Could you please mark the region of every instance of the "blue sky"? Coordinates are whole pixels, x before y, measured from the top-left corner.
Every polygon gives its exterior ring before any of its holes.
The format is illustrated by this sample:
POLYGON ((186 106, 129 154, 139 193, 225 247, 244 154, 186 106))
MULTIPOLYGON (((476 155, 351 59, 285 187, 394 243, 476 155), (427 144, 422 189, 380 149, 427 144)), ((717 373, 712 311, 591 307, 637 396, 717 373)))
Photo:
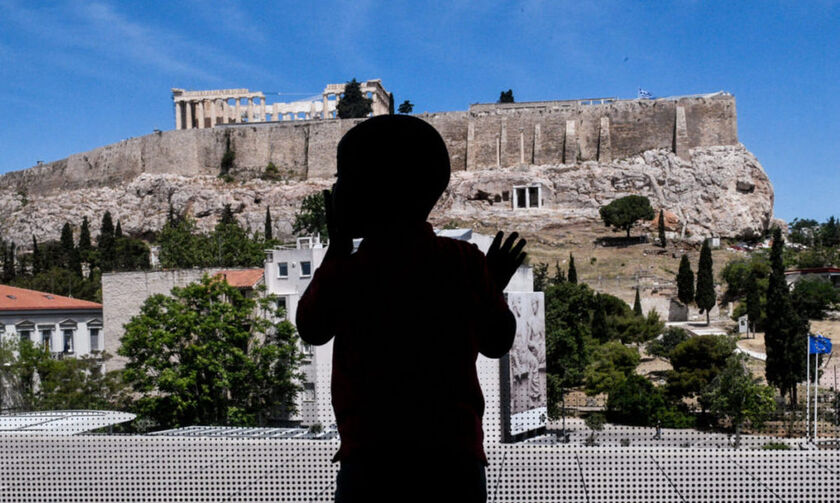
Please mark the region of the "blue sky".
POLYGON ((380 77, 399 103, 407 98, 415 104, 415 112, 463 110, 471 103, 496 101, 501 90, 513 89, 517 101, 613 96, 632 99, 640 86, 659 96, 725 91, 736 95, 740 140, 762 163, 776 190, 776 215, 782 218, 807 217, 823 220, 840 210, 840 2, 700 2, 422 1, 254 2, 182 0, 161 2, 69 1, 44 2, 0 0, 0 172, 17 170, 121 140, 174 127, 170 88, 203 89, 245 87, 266 92, 318 94, 327 83, 380 77))

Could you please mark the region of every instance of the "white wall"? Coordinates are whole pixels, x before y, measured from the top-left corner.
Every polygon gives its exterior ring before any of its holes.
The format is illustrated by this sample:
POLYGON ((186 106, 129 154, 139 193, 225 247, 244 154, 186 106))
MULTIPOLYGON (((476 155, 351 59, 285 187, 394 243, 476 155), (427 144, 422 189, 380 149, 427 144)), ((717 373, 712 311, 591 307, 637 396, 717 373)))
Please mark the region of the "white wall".
POLYGON ((71 320, 77 324, 73 336, 73 350, 71 354, 78 356, 90 355, 92 351, 101 351, 105 349, 105 342, 106 332, 102 324, 102 312, 97 310, 77 310, 55 311, 32 311, 0 315, 0 326, 3 330, 3 337, 17 341, 19 337, 17 327, 19 323, 27 321, 34 324, 34 328, 30 334, 30 340, 37 345, 41 344, 42 329, 51 329, 50 351, 54 353, 61 353, 64 349, 64 334, 60 323, 71 320), (91 348, 90 333, 88 324, 92 322, 99 323, 98 347, 91 348))

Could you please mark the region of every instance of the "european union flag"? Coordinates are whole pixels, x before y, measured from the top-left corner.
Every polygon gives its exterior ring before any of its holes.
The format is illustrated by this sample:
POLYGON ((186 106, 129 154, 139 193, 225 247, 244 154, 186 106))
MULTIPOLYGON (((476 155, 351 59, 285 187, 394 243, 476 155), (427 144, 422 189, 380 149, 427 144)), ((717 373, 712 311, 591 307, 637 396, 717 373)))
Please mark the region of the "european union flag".
POLYGON ((821 335, 817 334, 818 335, 809 335, 809 354, 826 354, 831 353, 832 348, 832 344, 830 339, 821 335))

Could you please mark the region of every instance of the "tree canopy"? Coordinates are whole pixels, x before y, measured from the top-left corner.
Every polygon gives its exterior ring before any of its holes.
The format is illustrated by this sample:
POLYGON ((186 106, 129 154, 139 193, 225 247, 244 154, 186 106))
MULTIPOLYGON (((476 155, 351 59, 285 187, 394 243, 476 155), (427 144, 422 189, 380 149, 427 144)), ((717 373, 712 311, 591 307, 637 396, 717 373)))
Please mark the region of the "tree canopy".
POLYGON ((713 265, 711 251, 709 244, 709 240, 705 240, 702 245, 699 259, 696 288, 695 293, 695 302, 701 313, 705 312, 707 324, 708 325, 710 321, 710 310, 716 305, 716 297, 713 273, 713 265))
POLYGON ((323 238, 329 238, 326 217, 325 202, 323 193, 319 191, 309 195, 304 198, 301 204, 300 210, 296 213, 292 228, 293 232, 297 235, 310 235, 319 234, 323 238))
POLYGON ((398 108, 398 112, 401 114, 411 114, 413 111, 414 106, 409 100, 405 100, 404 102, 400 104, 398 108))
POLYGON ((650 220, 654 218, 654 211, 647 197, 635 195, 630 195, 615 200, 605 206, 601 207, 599 211, 602 219, 606 226, 611 227, 615 230, 625 230, 628 238, 630 237, 630 231, 634 224, 639 220, 650 220))
POLYGON ((498 103, 514 103, 514 97, 513 92, 510 88, 506 91, 501 91, 500 96, 498 100, 498 103))
POLYGON ((729 356, 733 353, 735 346, 734 342, 729 336, 715 335, 702 335, 700 336, 692 337, 678 344, 670 353, 670 359, 673 369, 668 373, 667 382, 667 389, 669 394, 674 397, 697 397, 719 373, 724 367, 729 356))
POLYGON ((273 296, 248 297, 219 278, 205 276, 201 281, 182 288, 173 288, 171 295, 153 295, 145 301, 140 312, 127 323, 119 354, 128 358, 124 376, 138 396, 132 407, 140 414, 165 428, 196 424, 211 425, 263 425, 282 419, 295 410, 295 396, 300 390, 298 369, 301 359, 294 325, 284 320, 273 296))
POLYGON ((687 254, 683 254, 681 258, 678 273, 676 278, 678 291, 678 298, 683 304, 687 305, 694 301, 694 274, 691 268, 687 254))

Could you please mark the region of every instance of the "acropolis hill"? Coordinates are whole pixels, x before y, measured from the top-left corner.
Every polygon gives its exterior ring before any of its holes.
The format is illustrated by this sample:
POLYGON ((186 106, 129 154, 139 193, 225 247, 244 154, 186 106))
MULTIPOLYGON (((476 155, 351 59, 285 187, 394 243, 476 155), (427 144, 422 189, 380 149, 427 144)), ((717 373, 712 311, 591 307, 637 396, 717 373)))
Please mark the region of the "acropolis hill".
MULTIPOLYGON (((515 227, 535 232, 546 226, 598 221, 598 207, 629 193, 649 196, 654 207, 667 210, 673 231, 690 238, 761 233, 772 222, 773 188, 757 159, 738 142, 735 98, 724 92, 711 94, 649 100, 602 99, 471 105, 467 111, 419 114, 442 134, 449 150, 453 174, 450 186, 432 215, 433 222, 441 225, 451 220, 515 227)), ((196 218, 200 228, 212 227, 225 204, 230 203, 242 224, 261 230, 266 206, 270 207, 280 234, 289 233, 291 220, 303 196, 331 185, 334 179, 336 145, 344 133, 363 119, 343 120, 331 117, 336 100, 313 101, 305 112, 289 104, 244 106, 215 98, 183 104, 190 92, 175 90, 176 129, 125 140, 60 160, 0 176, 0 236, 26 244, 34 233, 40 240, 56 238, 65 220, 77 225, 85 214, 94 222, 108 209, 120 219, 125 232, 143 236, 162 228, 169 205, 196 218), (236 153, 231 182, 219 179, 221 160, 227 148, 236 153), (270 163, 278 169, 274 180, 261 179, 270 163)), ((375 109, 382 114, 381 96, 375 109)))

